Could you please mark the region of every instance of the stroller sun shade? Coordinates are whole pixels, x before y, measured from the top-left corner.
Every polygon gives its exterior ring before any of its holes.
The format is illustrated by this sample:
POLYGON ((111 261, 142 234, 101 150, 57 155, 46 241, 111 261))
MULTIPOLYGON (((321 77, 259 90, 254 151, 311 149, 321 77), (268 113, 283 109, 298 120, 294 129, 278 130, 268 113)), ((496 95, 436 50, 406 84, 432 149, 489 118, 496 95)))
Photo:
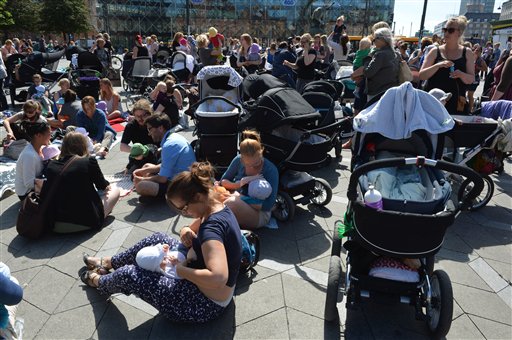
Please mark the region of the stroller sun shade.
POLYGON ((242 128, 249 127, 253 127, 259 130, 268 132, 279 126, 288 125, 293 125, 298 127, 305 126, 310 123, 321 118, 321 114, 308 103, 295 89, 289 88, 275 88, 267 91, 253 104, 247 105, 248 113, 243 117, 239 127, 242 128))
POLYGON ((250 74, 245 78, 243 82, 243 86, 244 94, 247 99, 257 99, 260 95, 264 94, 268 90, 273 88, 284 87, 289 87, 286 83, 270 74, 260 74, 262 75, 254 74, 250 74))

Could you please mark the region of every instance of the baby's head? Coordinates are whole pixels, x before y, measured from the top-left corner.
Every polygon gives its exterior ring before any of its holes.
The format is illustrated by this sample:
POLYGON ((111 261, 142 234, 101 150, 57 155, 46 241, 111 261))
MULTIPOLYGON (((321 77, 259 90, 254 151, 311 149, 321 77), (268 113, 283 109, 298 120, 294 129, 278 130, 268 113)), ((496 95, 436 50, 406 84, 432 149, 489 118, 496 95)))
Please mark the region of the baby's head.
POLYGON ((428 92, 444 105, 451 99, 452 95, 452 93, 447 93, 442 90, 438 88, 435 88, 431 90, 428 92))
POLYGON ((55 159, 59 156, 61 152, 59 148, 55 145, 46 145, 48 146, 44 146, 41 151, 43 155, 43 161, 52 160, 50 159, 55 159))
POLYGON ((147 156, 149 152, 149 148, 146 146, 140 143, 134 143, 132 146, 129 157, 137 160, 141 160, 147 156))
POLYGON ((250 182, 248 188, 248 196, 255 199, 260 200, 262 201, 266 199, 270 196, 272 192, 272 188, 269 182, 264 179, 258 179, 250 182))
POLYGON ((157 245, 145 247, 138 251, 136 257, 136 261, 137 265, 143 269, 154 272, 164 273, 166 263, 165 258, 169 250, 169 245, 165 244, 157 244, 157 245))
POLYGON ((371 40, 367 37, 364 37, 360 40, 359 45, 359 50, 363 50, 371 48, 372 42, 371 44, 371 40))

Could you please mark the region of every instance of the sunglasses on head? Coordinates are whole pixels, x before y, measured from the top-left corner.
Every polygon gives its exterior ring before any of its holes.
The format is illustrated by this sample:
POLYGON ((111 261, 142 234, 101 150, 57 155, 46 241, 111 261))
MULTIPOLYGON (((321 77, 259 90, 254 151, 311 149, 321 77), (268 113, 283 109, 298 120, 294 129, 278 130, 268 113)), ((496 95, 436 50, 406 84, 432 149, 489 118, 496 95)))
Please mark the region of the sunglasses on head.
POLYGON ((442 28, 443 33, 447 33, 447 32, 451 34, 458 30, 459 29, 451 27, 449 28, 442 28))

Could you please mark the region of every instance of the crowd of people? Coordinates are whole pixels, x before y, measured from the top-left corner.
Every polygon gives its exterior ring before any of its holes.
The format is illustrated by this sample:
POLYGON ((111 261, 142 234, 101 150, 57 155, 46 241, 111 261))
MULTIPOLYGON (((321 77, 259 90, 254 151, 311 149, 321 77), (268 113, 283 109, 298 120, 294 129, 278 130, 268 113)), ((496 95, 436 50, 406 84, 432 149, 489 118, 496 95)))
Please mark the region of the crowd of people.
MULTIPOLYGON (((175 79, 170 77, 155 87, 149 98, 137 101, 132 108, 120 144, 120 151, 128 154, 128 164, 123 168, 124 174, 130 174, 140 202, 145 204, 158 200, 166 201, 174 212, 193 218, 193 222, 181 229, 179 240, 162 233, 155 233, 115 256, 99 258, 84 255, 85 268, 79 273, 83 282, 105 294, 122 293, 135 294, 155 307, 172 321, 205 322, 218 316, 232 300, 241 258, 241 229, 256 229, 266 226, 270 220, 279 185, 279 175, 276 166, 266 159, 258 131, 243 131, 238 154, 218 181, 214 181, 214 170, 210 164, 198 162, 192 146, 174 127, 178 125, 185 97, 175 87, 175 79), (167 252, 177 249, 185 260, 169 259, 167 252), (166 275, 169 264, 175 266, 173 275, 166 275)), ((126 53, 125 58, 148 56, 157 61, 159 51, 181 51, 191 56, 198 67, 228 63, 245 76, 263 69, 300 91, 316 77, 316 70, 324 70, 334 61, 353 64, 352 78, 356 84, 354 109, 356 114, 385 91, 398 85, 401 63, 406 63, 415 73, 414 84, 426 90, 439 89, 452 94, 445 106, 451 114, 472 112, 474 104, 473 95, 482 78, 492 74, 495 80, 489 87, 490 100, 512 100, 510 45, 501 53, 499 45, 473 46, 462 41, 467 22, 464 17, 450 18, 443 29, 444 37, 423 38, 417 49, 411 50, 407 43, 395 41, 388 23, 382 22, 373 25, 371 35, 360 40, 356 50, 348 38, 344 17, 339 17, 330 33, 313 35, 308 33, 271 43, 267 49, 262 48, 257 38, 243 33, 239 39, 225 37, 213 27, 203 34, 188 36, 178 32, 169 46, 158 42, 156 35, 135 37, 132 51, 126 53)), ((120 196, 119 189, 107 182, 97 159, 106 157, 117 134, 108 121, 122 116, 121 98, 108 78, 100 80, 99 104, 91 95, 79 99, 66 78, 59 81, 59 90, 50 96, 41 84, 41 76, 35 75, 22 111, 4 120, 8 141, 26 141, 16 163, 16 193, 22 202, 33 191, 39 193, 42 200, 50 199, 52 221, 47 231, 67 233, 101 229, 120 196), (52 127, 65 131, 60 148, 51 145, 52 127), (53 102, 44 110, 40 97, 52 98, 53 102)), ((109 64, 113 48, 108 35, 99 35, 92 49, 102 63, 109 64)), ((30 40, 9 39, 1 49, 3 62, 11 54, 25 52, 32 48, 30 40)), ((0 110, 8 108, 2 88, 4 78, 0 71, 0 110)), ((44 40, 37 45, 55 49, 55 40, 44 46, 44 40)), ((19 300, 14 297, 0 303, 14 303, 19 300)))

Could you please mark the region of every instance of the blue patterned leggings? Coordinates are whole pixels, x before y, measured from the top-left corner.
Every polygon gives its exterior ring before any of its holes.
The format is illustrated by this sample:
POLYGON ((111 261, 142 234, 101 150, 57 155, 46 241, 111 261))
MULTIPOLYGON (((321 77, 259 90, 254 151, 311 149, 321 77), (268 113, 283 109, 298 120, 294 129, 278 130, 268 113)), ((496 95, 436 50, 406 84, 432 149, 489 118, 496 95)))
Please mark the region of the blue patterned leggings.
POLYGON ((206 322, 216 318, 222 313, 225 308, 218 305, 205 296, 193 283, 185 279, 177 280, 158 273, 145 270, 137 266, 135 260, 137 252, 144 247, 164 243, 169 244, 171 249, 179 244, 178 240, 159 232, 143 239, 127 250, 112 257, 112 266, 115 271, 110 274, 101 276, 98 289, 101 294, 123 293, 127 295, 134 294, 157 309, 163 315, 174 322, 206 322))

